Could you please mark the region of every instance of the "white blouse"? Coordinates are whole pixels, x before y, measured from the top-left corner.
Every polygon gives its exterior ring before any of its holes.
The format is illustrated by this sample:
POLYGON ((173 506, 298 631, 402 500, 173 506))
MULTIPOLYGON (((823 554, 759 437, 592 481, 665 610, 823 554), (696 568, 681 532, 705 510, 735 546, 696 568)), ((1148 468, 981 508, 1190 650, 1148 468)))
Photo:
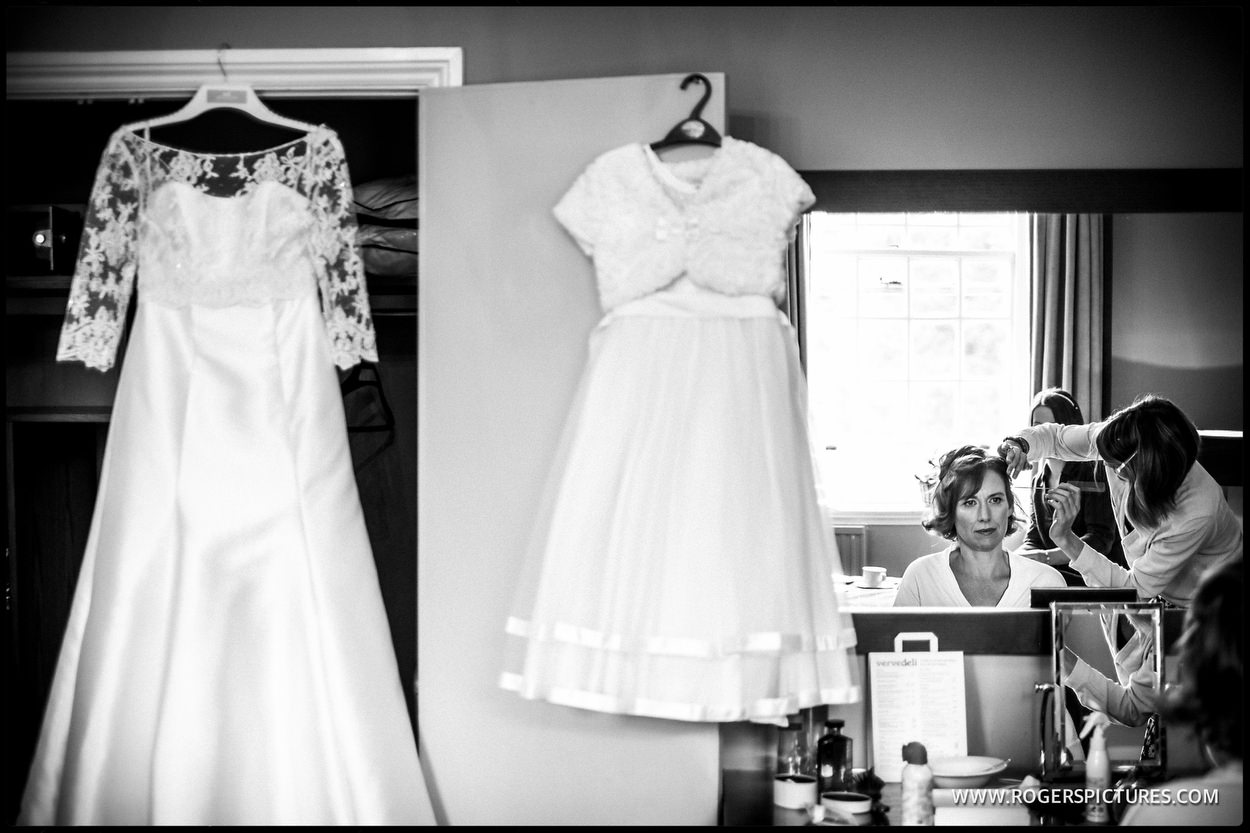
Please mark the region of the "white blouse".
MULTIPOLYGON (((950 565, 950 560, 958 546, 953 545, 943 551, 922 556, 908 565, 903 573, 893 606, 972 607, 960 588, 950 565)), ((1008 585, 995 608, 1026 608, 1030 606, 1030 589, 1034 587, 1065 587, 1066 583, 1062 575, 1052 567, 1012 553, 1004 553, 1008 560, 1010 577, 1008 585)))

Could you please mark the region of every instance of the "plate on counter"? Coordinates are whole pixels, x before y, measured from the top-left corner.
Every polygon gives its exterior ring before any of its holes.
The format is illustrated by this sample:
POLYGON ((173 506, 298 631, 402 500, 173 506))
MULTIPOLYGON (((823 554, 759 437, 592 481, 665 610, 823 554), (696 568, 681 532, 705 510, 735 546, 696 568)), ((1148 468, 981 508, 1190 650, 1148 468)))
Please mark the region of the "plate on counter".
POLYGON ((859 589, 870 590, 880 590, 893 589, 897 588, 900 582, 899 578, 886 577, 881 585, 869 585, 862 583, 862 579, 854 579, 853 586, 859 589))

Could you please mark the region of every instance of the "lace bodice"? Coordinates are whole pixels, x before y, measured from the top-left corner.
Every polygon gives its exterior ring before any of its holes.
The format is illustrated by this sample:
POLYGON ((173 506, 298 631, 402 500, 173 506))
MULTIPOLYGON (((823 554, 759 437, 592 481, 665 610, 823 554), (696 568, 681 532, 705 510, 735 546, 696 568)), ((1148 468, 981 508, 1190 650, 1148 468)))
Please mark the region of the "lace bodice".
POLYGON ((784 250, 793 235, 798 216, 815 202, 814 194, 797 173, 779 156, 752 143, 725 136, 721 146, 711 157, 672 164, 662 162, 646 144, 634 143, 606 152, 593 161, 556 205, 553 212, 587 255, 593 256, 601 303, 605 310, 658 290, 684 275, 698 285, 731 295, 758 294, 782 298, 785 289, 784 250))
POLYGON ((112 366, 137 278, 140 301, 173 307, 259 305, 278 299, 294 299, 319 290, 323 317, 335 363, 345 369, 364 359, 377 361, 374 331, 357 241, 350 180, 341 141, 331 129, 322 127, 276 148, 247 154, 207 154, 173 148, 150 141, 125 126, 112 134, 96 175, 56 359, 77 360, 102 371, 112 366))

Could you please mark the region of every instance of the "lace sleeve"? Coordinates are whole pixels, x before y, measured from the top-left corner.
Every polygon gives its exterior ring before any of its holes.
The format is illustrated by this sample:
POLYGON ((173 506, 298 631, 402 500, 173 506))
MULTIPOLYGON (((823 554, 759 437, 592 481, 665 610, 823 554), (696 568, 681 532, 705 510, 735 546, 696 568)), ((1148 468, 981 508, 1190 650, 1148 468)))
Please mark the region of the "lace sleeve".
POLYGON ((113 134, 97 172, 85 218, 83 234, 56 356, 57 361, 82 361, 86 366, 105 372, 113 366, 135 280, 140 186, 138 167, 118 135, 113 134))
POLYGON ((328 129, 318 140, 310 143, 309 195, 314 220, 310 248, 320 290, 323 316, 335 363, 340 369, 347 369, 363 360, 377 361, 375 335, 356 232, 357 227, 352 204, 353 193, 343 148, 338 136, 328 129))

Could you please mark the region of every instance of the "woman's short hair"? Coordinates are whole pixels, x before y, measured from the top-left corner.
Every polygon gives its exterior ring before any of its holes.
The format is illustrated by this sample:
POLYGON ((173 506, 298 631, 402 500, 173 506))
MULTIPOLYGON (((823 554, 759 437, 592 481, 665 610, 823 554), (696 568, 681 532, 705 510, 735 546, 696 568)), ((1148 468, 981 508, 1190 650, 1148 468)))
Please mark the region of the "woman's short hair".
POLYGON ((1213 749, 1241 760, 1244 749, 1244 616, 1244 593, 1243 560, 1238 558, 1209 569, 1201 579, 1186 615, 1184 632, 1180 641, 1180 686, 1169 690, 1163 709, 1165 716, 1193 725, 1201 741, 1213 749))
POLYGON ((1196 427, 1186 414, 1170 400, 1153 394, 1145 394, 1110 417, 1097 437, 1097 449, 1103 460, 1123 464, 1131 459, 1127 468, 1131 474, 1132 486, 1127 504, 1127 515, 1136 524, 1155 528, 1174 506, 1176 493, 1197 458, 1200 440, 1196 427))
POLYGON ((921 523, 926 530, 949 540, 955 540, 955 513, 959 502, 975 494, 981 487, 987 472, 997 472, 1004 483, 1009 514, 1006 534, 1014 534, 1020 522, 1015 513, 1015 499, 1005 460, 999 456, 989 454, 984 446, 966 445, 944 453, 938 460, 938 477, 921 523))
POLYGON ((1079 406, 1071 393, 1064 389, 1056 387, 1050 387, 1040 391, 1034 396, 1030 411, 1043 406, 1051 410, 1055 423, 1071 425, 1084 424, 1084 419, 1079 406))

